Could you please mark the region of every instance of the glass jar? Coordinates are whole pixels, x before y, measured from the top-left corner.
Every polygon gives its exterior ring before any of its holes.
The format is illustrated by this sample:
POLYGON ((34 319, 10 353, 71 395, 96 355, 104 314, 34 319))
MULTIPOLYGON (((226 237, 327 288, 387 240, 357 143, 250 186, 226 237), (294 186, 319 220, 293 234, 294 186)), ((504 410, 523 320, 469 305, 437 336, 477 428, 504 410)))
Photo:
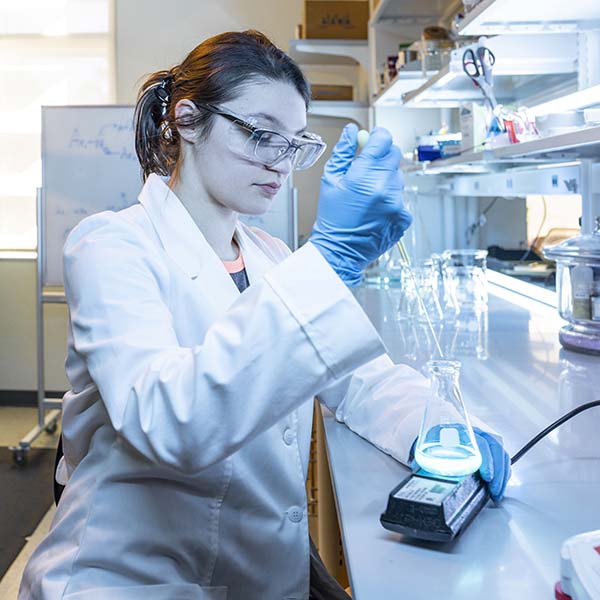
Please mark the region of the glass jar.
POLYGON ((481 311, 463 312, 451 323, 446 323, 442 339, 444 354, 448 358, 474 357, 480 360, 486 360, 488 357, 488 311, 482 309, 481 311))
POLYGON ((396 317, 398 321, 412 321, 418 318, 419 309, 414 275, 409 266, 403 262, 401 272, 401 278, 400 293, 398 299, 396 317))
POLYGON ((441 321, 443 316, 442 309, 440 304, 436 282, 436 273, 434 264, 431 259, 426 259, 418 262, 413 269, 414 280, 417 293, 420 299, 420 303, 417 297, 417 313, 419 320, 426 322, 428 316, 431 323, 437 323, 441 321))
POLYGON ((485 274, 486 266, 487 250, 456 249, 443 251, 444 269, 444 286, 445 292, 449 297, 449 302, 456 307, 459 313, 465 310, 469 311, 486 309, 488 302, 487 279, 485 274))
POLYGON ((442 254, 433 253, 430 258, 433 264, 435 275, 434 280, 439 302, 442 310, 443 318, 446 321, 453 321, 458 313, 458 308, 454 294, 450 293, 446 288, 444 260, 442 254))
POLYGON ((559 340, 564 347, 575 351, 596 354, 600 354, 600 217, 597 217, 595 230, 591 233, 573 237, 555 246, 545 248, 543 252, 545 258, 556 261, 556 283, 559 315, 569 323, 559 331, 559 340))

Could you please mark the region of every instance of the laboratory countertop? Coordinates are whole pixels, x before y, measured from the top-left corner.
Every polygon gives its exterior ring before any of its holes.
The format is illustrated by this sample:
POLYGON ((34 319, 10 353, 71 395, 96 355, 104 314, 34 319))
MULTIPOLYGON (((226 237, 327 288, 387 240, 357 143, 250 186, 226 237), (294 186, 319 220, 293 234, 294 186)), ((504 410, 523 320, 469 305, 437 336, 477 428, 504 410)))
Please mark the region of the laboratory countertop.
MULTIPOLYGON (((553 599, 553 587, 560 578, 560 551, 563 540, 573 535, 600 528, 600 407, 579 414, 546 437, 516 463, 503 502, 498 506, 488 504, 458 539, 446 544, 415 541, 384 529, 379 522, 390 492, 410 471, 338 422, 327 409, 323 409, 328 453, 347 565, 354 600, 432 599, 465 600, 553 599)), ((558 341, 558 330, 563 323, 555 309, 491 285, 487 328, 472 326, 446 344, 462 362, 461 387, 467 409, 500 433, 511 456, 555 419, 579 405, 600 398, 600 358, 562 350, 558 341)), ((418 367, 424 361, 391 311, 391 291, 361 288, 355 294, 386 343, 392 360, 418 367)))

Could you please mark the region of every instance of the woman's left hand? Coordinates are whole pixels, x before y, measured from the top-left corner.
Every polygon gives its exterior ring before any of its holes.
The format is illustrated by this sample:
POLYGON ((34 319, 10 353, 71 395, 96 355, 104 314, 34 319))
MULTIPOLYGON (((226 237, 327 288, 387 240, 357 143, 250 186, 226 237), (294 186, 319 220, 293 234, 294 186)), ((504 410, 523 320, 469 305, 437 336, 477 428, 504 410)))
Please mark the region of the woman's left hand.
POLYGON ((510 457, 502 445, 495 436, 478 428, 474 428, 475 435, 482 458, 482 463, 479 471, 483 480, 487 482, 490 495, 494 502, 500 502, 503 498, 506 487, 511 474, 511 464, 510 457))
MULTIPOLYGON (((499 503, 502 499, 509 479, 511 474, 511 464, 510 457, 496 436, 474 426, 473 430, 482 458, 482 463, 479 470, 482 479, 487 483, 490 496, 494 502, 499 503)), ((418 470, 419 466, 414 459, 414 452, 418 438, 414 442, 411 449, 409 458, 411 466, 414 470, 418 470)))

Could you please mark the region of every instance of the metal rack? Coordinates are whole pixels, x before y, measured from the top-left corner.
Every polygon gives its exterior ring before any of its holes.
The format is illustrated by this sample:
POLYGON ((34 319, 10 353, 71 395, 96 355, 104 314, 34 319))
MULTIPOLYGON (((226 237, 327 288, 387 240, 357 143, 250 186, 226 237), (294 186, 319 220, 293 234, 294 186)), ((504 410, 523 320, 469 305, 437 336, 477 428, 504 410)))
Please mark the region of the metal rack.
POLYGON ((44 290, 43 281, 44 255, 44 248, 42 232, 42 189, 38 188, 36 196, 37 240, 36 291, 36 341, 37 381, 37 398, 38 420, 34 428, 30 431, 20 440, 19 445, 10 448, 15 463, 22 466, 27 463, 27 454, 34 440, 45 432, 52 434, 56 432, 62 407, 62 399, 46 398, 44 360, 44 334, 43 307, 44 303, 58 303, 62 304, 66 303, 64 291, 54 290, 44 290))

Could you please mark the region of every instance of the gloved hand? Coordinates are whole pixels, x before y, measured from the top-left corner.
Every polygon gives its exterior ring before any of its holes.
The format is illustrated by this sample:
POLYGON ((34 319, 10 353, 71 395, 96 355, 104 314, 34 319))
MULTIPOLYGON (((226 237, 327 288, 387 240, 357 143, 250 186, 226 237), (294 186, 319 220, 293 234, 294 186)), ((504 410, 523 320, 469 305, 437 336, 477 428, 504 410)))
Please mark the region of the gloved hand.
POLYGON ((488 483, 488 489, 491 497, 494 502, 500 502, 503 498, 506 486, 511 475, 511 463, 509 455, 495 436, 478 428, 473 428, 480 452, 482 456, 482 464, 479 470, 482 479, 488 483))
MULTIPOLYGON (((511 468, 510 457, 496 437, 489 433, 475 427, 473 429, 475 436, 482 458, 482 463, 479 469, 480 476, 488 485, 489 494, 493 501, 497 503, 501 501, 504 495, 505 489, 511 474, 511 468)), ((415 471, 420 468, 414 457, 414 453, 418 437, 412 444, 409 456, 410 467, 415 471)))
POLYGON ((358 128, 355 124, 347 124, 326 165, 322 176, 317 216, 310 239, 334 270, 347 285, 357 285, 361 281, 363 269, 399 240, 412 221, 411 215, 404 207, 402 199, 403 181, 399 167, 401 156, 400 148, 392 144, 391 135, 385 128, 374 127, 368 142, 355 160, 358 128))

